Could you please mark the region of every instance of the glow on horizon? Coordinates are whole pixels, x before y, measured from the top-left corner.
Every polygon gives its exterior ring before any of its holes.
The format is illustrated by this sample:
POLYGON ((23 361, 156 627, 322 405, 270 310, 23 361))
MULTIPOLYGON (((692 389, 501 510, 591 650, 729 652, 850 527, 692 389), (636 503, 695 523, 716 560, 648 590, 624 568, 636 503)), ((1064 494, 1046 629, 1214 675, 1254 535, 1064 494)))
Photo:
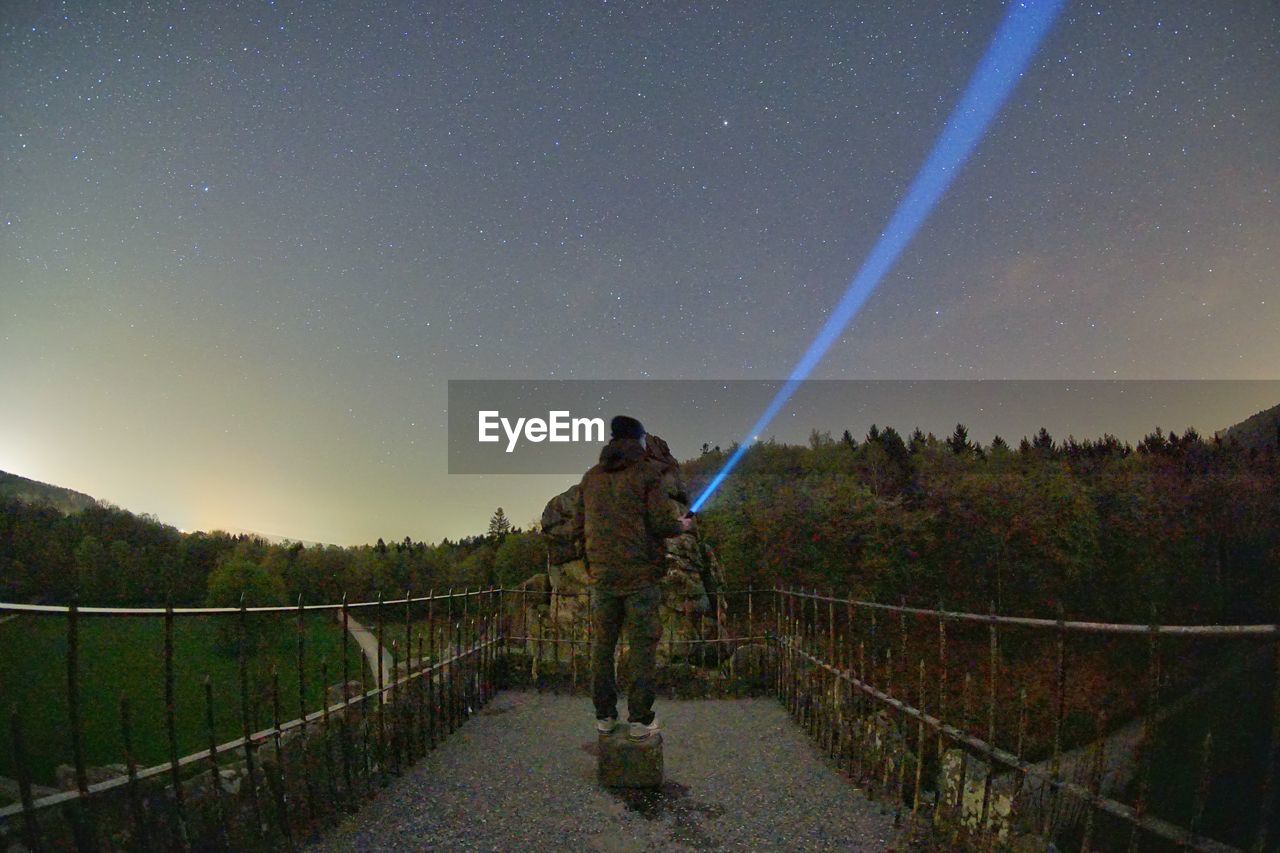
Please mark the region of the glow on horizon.
POLYGON ((733 453, 690 508, 698 512, 749 449, 751 442, 762 433, 855 317, 949 187, 957 171, 965 163, 1027 67, 1063 5, 1065 0, 1013 0, 960 100, 894 214, 843 295, 779 391, 733 453))

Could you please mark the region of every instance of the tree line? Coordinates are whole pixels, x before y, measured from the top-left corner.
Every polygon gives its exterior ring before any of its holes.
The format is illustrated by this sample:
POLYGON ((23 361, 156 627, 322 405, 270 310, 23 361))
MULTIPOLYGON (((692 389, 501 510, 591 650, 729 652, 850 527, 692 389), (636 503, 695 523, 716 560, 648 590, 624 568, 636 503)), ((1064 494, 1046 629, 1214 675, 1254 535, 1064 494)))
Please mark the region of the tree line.
MULTIPOLYGON (((719 552, 731 585, 789 584, 850 592, 857 597, 984 612, 993 604, 1002 613, 1054 617, 1060 605, 1068 615, 1142 622, 1155 616, 1165 622, 1274 621, 1278 610, 1276 574, 1280 566, 1280 463, 1274 450, 1247 449, 1233 441, 1207 440, 1191 429, 1180 435, 1156 429, 1134 447, 1110 435, 1094 440, 1057 442, 1046 428, 1013 446, 997 435, 986 447, 972 440, 962 424, 943 439, 917 430, 905 439, 895 429, 873 426, 863 439, 813 432, 807 447, 762 442, 752 446, 706 510, 701 526, 719 552)), ((734 449, 705 448, 702 456, 684 467, 695 493, 734 449)))
POLYGON ((292 604, 300 594, 308 602, 338 601, 344 593, 352 600, 370 600, 381 594, 398 597, 408 588, 417 591, 518 583, 545 566, 545 551, 540 534, 514 527, 499 510, 489 533, 431 544, 404 536, 403 540, 350 547, 273 543, 256 536, 219 531, 184 533, 148 515, 137 515, 103 503, 68 515, 46 504, 10 498, 0 500, 0 601, 64 603, 74 599, 85 605, 141 605, 226 606, 238 604, 242 591, 250 605, 292 604))
MULTIPOLYGON (((701 531, 721 557, 730 586, 794 585, 847 592, 859 597, 955 609, 1052 616, 1059 610, 1091 618, 1144 622, 1154 613, 1164 622, 1275 621, 1280 563, 1280 465, 1276 451, 1243 448, 1238 443, 1156 430, 1133 446, 1114 438, 1056 441, 1046 428, 1014 445, 997 436, 984 447, 959 424, 949 437, 872 426, 863 439, 813 432, 807 447, 766 442, 754 444, 701 516, 701 531)), ((515 585, 546 566, 546 544, 538 532, 514 527, 500 508, 484 534, 433 543, 404 539, 352 547, 274 544, 254 536, 221 532, 183 533, 150 517, 101 504, 69 515, 35 502, 0 500, 0 599, 108 604, 232 605, 243 594, 253 604, 333 601, 464 586, 515 585)), ((735 448, 704 447, 701 456, 683 464, 690 492, 696 494, 735 448)))

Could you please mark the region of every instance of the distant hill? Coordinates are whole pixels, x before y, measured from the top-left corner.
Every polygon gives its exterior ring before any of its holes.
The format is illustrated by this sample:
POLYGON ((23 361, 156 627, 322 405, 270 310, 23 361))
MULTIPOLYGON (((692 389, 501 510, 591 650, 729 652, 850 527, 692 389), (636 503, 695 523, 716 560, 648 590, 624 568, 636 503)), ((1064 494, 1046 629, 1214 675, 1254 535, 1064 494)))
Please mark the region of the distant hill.
POLYGON ((78 512, 98 505, 98 500, 86 494, 69 489, 40 482, 9 473, 0 471, 0 499, 16 498, 29 503, 49 505, 66 514, 78 512))
POLYGON ((1217 433, 1225 440, 1234 438, 1245 448, 1255 448, 1260 451, 1268 448, 1280 450, 1280 404, 1254 415, 1241 422, 1217 433))
MULTIPOLYGON (((69 489, 25 478, 18 475, 0 471, 0 500, 16 498, 30 504, 42 504, 50 506, 65 514, 70 514, 100 505, 100 501, 92 496, 69 489)), ((235 535, 244 534, 276 545, 299 542, 305 547, 323 546, 327 544, 246 529, 230 528, 223 531, 235 535)))

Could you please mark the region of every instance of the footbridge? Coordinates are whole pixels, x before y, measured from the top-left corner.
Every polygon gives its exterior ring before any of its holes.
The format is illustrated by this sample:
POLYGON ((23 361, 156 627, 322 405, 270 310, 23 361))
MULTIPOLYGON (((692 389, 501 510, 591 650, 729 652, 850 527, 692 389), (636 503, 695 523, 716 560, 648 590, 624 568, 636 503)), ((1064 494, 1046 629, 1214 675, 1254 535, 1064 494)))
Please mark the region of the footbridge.
POLYGON ((656 790, 603 789, 594 780, 596 742, 587 689, 590 624, 578 594, 472 589, 361 602, 238 608, 117 608, 0 604, 8 631, 56 624, 63 658, 48 661, 48 675, 64 685, 62 706, 40 710, 22 699, 30 685, 4 683, 8 726, 0 804, 0 845, 7 849, 244 849, 315 846, 325 849, 475 848, 696 849, 966 849, 1274 849, 1278 627, 1273 625, 1139 625, 910 607, 806 589, 719 591, 708 613, 673 607, 662 643, 658 710, 666 738, 666 782, 656 790), (156 676, 155 685, 119 684, 106 713, 96 677, 113 620, 145 620, 154 626, 159 648, 138 650, 156 676), (57 716, 57 744, 30 739, 41 714, 57 716), (217 651, 195 652, 195 625, 204 625, 217 651))

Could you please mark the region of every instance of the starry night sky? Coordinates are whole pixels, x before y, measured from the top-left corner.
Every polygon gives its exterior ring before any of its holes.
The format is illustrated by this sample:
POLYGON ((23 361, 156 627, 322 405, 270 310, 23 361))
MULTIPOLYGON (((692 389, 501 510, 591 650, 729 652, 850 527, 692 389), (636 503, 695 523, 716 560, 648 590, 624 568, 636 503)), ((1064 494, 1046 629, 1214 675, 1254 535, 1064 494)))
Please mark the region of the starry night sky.
MULTIPOLYGON (((784 378, 856 270, 936 137, 1003 14, 1003 3, 481 3, 467 4, 323 3, 54 4, 5 1, 0 22, 0 469, 79 489, 188 529, 221 526, 337 543, 478 533, 498 504, 522 524, 573 477, 448 477, 444 472, 445 381, 484 378, 784 378)), ((1001 114, 932 217, 815 375, 824 378, 1278 378, 1280 368, 1280 12, 1274 2, 1077 2, 1070 2, 1001 114)), ((1206 412, 1202 429, 1220 428, 1253 412, 1206 412)), ((713 440, 729 444, 748 424, 729 423, 713 440)))

